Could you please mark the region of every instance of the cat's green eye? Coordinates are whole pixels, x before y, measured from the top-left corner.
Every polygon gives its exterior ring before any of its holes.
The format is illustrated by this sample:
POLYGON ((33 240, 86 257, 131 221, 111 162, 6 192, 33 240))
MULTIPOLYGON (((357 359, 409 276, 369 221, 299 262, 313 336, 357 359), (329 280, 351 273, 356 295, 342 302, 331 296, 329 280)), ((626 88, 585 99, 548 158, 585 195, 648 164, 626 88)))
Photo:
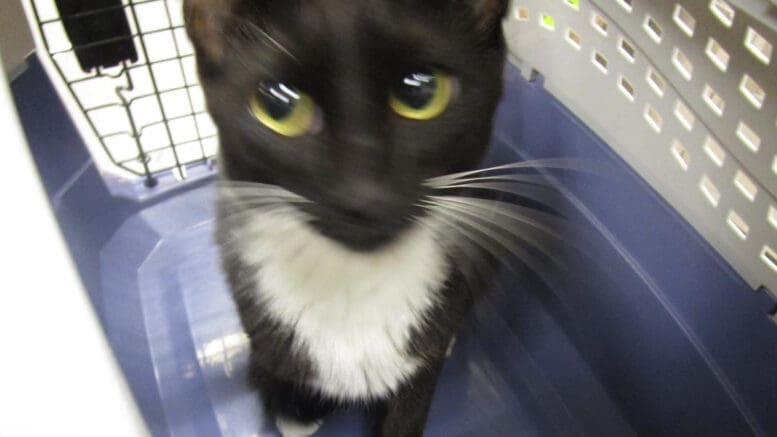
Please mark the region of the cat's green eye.
POLYGON ((447 75, 439 71, 428 69, 424 69, 404 76, 392 89, 389 100, 390 107, 399 115, 406 118, 416 120, 427 120, 432 119, 442 114, 449 105, 453 94, 453 86, 452 79, 447 75))
POLYGON ((279 82, 263 82, 257 89, 250 101, 251 110, 255 118, 265 126, 278 134, 289 137, 297 137, 310 132, 315 122, 316 108, 312 98, 293 87, 279 82))

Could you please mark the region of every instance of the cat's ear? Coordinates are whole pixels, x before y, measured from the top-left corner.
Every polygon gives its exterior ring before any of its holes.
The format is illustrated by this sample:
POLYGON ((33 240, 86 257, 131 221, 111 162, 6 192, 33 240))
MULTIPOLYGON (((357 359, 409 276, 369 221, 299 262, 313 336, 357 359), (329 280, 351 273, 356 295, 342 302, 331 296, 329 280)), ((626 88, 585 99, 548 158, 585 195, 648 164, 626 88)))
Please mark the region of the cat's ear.
POLYGON ((501 21, 507 13, 509 2, 509 0, 473 0, 479 27, 483 30, 492 30, 497 26, 501 25, 501 21))
POLYGON ((225 55, 225 47, 230 19, 235 11, 237 0, 184 0, 184 15, 187 32, 201 60, 205 60, 217 64, 223 60, 225 55))

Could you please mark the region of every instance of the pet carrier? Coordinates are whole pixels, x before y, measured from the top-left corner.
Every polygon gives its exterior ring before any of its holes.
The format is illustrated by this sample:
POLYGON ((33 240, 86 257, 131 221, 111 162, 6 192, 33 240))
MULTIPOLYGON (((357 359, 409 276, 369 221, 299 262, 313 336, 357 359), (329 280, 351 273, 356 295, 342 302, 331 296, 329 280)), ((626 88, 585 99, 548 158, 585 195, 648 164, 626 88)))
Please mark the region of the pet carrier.
MULTIPOLYGON (((441 378, 428 423, 427 435, 451 436, 670 435, 777 435, 777 198, 777 54, 777 6, 766 0, 514 0, 504 25, 510 48, 504 99, 497 116, 491 162, 566 157, 597 162, 607 173, 549 176, 594 231, 587 262, 570 261, 564 266, 574 280, 548 290, 534 277, 503 273, 493 298, 483 302, 464 329, 441 378)), ((182 27, 180 0, 126 0, 108 8, 61 16, 53 0, 31 0, 31 16, 41 38, 41 59, 12 85, 33 153, 82 278, 144 418, 154 435, 229 436, 276 435, 273 426, 265 423, 257 398, 244 384, 247 345, 218 266, 213 242, 215 129, 204 111, 191 50, 182 27), (97 14, 106 13, 123 24, 107 42, 124 50, 100 61, 101 41, 73 45, 72 27, 97 14)), ((317 435, 359 435, 368 428, 359 411, 347 411, 332 418, 317 435)))

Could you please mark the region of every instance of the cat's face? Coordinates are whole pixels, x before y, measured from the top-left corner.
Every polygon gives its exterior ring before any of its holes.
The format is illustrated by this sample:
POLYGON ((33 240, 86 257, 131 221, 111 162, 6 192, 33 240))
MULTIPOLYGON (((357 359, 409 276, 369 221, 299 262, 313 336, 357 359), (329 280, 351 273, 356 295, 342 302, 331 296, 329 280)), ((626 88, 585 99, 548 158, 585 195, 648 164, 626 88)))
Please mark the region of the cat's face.
POLYGON ((428 178, 476 167, 489 144, 492 116, 501 95, 504 52, 500 22, 508 2, 500 0, 186 0, 187 27, 195 45, 208 106, 220 132, 222 170, 228 179, 276 184, 313 202, 307 208, 318 231, 353 248, 369 250, 391 240, 420 213, 417 203, 425 191, 423 183, 428 178))

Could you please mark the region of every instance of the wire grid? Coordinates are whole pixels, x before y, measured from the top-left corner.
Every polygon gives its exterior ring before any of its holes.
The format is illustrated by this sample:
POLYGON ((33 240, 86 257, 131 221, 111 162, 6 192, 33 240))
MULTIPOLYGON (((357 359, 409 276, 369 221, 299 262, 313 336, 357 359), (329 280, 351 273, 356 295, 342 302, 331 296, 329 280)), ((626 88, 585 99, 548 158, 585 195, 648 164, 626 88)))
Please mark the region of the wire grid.
POLYGON ((130 173, 144 178, 147 186, 154 186, 160 173, 171 171, 176 178, 182 180, 187 178, 187 168, 210 160, 216 155, 218 144, 216 128, 206 111, 203 94, 198 80, 193 50, 185 31, 180 0, 125 0, 121 6, 65 17, 60 15, 53 0, 32 0, 31 5, 47 52, 112 164, 130 173), (66 34, 63 20, 111 10, 122 8, 129 20, 132 40, 138 54, 138 61, 109 68, 97 68, 87 73, 81 71, 76 54, 77 50, 110 41, 103 41, 82 46, 73 46, 66 34))

